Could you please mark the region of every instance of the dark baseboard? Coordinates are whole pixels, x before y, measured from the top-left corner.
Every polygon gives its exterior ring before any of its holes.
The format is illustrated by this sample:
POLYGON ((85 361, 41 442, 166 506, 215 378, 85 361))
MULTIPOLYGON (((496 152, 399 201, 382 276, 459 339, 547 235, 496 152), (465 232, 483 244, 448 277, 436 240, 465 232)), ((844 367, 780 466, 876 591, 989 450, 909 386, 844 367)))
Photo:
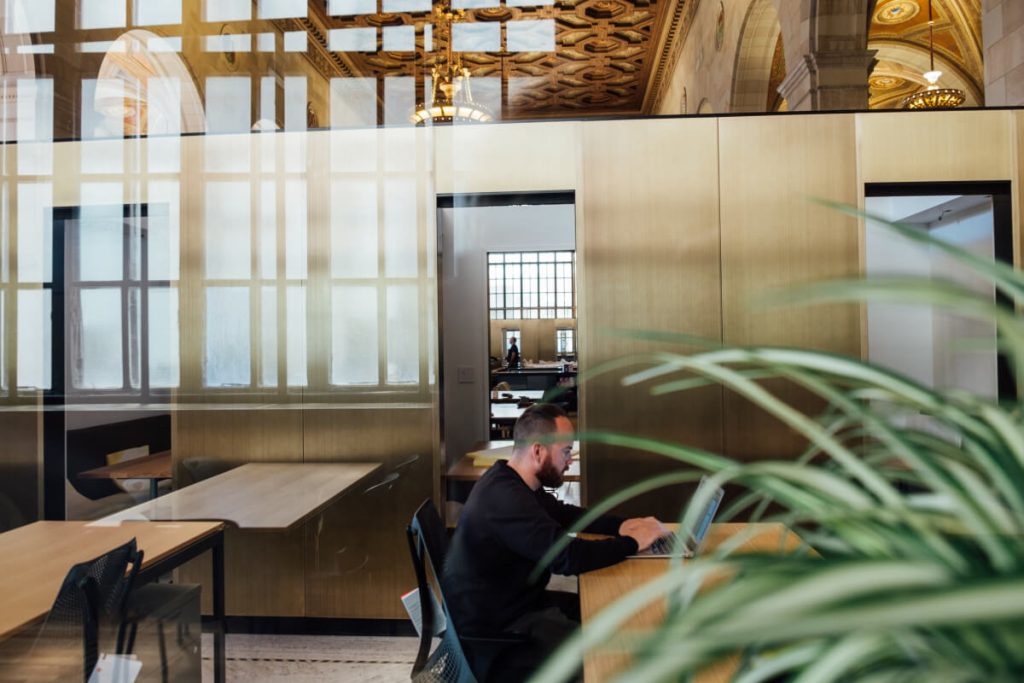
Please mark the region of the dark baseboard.
MULTIPOLYGON (((389 636, 416 637, 415 629, 408 619, 366 619, 287 617, 226 617, 227 633, 305 635, 372 636, 389 636)), ((203 620, 204 631, 212 625, 212 619, 204 615, 203 620)))

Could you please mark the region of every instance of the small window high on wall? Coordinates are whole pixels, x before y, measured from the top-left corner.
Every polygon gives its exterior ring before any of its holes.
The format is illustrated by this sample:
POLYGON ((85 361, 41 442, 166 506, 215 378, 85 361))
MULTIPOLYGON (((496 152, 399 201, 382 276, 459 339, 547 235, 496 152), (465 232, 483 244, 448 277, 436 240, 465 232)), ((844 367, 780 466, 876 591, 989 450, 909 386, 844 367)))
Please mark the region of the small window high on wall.
POLYGON ((489 304, 491 320, 544 319, 566 319, 575 318, 576 299, 575 286, 575 251, 548 251, 544 252, 505 252, 488 254, 489 304))

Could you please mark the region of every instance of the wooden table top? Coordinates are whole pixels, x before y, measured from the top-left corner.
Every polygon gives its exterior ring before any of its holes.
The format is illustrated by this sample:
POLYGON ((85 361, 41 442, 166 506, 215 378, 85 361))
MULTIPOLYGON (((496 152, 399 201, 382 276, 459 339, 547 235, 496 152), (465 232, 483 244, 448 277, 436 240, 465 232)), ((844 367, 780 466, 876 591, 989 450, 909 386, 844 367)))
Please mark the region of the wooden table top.
POLYGON ((77 476, 85 478, 126 479, 170 479, 172 475, 172 458, 171 451, 160 452, 110 465, 80 472, 77 476))
POLYGON ((141 519, 152 520, 224 520, 243 530, 256 531, 285 531, 324 509, 351 487, 379 468, 381 463, 249 463, 109 516, 105 520, 141 519))
MULTIPOLYGON (((664 574, 669 564, 669 559, 631 559, 606 568, 581 574, 579 578, 579 590, 583 623, 595 615, 604 607, 639 586, 664 574)), ((779 523, 716 523, 711 526, 703 548, 704 552, 712 550, 737 534, 750 532, 750 536, 734 552, 768 552, 791 551, 797 549, 801 542, 797 535, 779 523)), ((615 673, 628 663, 629 655, 601 653, 587 655, 584 665, 584 676, 586 683, 593 683, 611 679, 615 673)), ((630 629, 642 629, 656 626, 664 619, 666 606, 663 601, 649 606, 632 617, 625 626, 630 629)), ((726 683, 732 679, 737 661, 726 661, 703 671, 695 679, 700 683, 726 683)), ((669 524, 670 529, 678 526, 669 524)))
POLYGON ((222 522, 182 522, 174 523, 132 522, 119 525, 101 525, 94 522, 74 521, 40 521, 0 534, 0 626, 0 638, 5 638, 47 614, 66 574, 73 564, 93 559, 134 538, 144 553, 143 568, 164 559, 179 549, 215 533, 223 527, 222 522))

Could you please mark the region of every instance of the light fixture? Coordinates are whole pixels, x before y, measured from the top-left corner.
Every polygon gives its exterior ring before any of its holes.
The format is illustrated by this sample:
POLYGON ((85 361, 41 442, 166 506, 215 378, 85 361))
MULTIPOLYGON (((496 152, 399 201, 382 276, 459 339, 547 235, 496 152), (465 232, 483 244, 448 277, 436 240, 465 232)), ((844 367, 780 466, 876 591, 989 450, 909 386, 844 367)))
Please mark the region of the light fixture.
POLYGON ((445 50, 443 58, 436 62, 431 71, 432 81, 430 102, 420 103, 410 117, 411 122, 421 126, 429 121, 433 123, 472 122, 484 122, 493 120, 493 114, 484 106, 476 102, 472 95, 469 69, 463 66, 461 55, 456 56, 452 48, 452 24, 454 19, 460 19, 465 15, 463 10, 453 10, 445 4, 439 4, 433 7, 434 23, 434 34, 439 42, 443 42, 445 50))
POLYGON ((964 91, 956 88, 941 88, 936 84, 943 73, 935 68, 934 43, 934 22, 932 12, 932 0, 928 0, 929 49, 930 61, 930 70, 922 74, 928 83, 927 87, 904 98, 901 103, 902 108, 919 110, 924 109, 952 109, 960 106, 966 99, 964 91))

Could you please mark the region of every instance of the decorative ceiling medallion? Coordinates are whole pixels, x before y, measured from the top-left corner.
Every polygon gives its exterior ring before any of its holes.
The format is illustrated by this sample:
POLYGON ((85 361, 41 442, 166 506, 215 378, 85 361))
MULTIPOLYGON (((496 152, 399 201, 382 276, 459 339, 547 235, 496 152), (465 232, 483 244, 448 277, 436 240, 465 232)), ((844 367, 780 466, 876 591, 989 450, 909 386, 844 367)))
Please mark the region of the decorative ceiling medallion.
POLYGON ((720 51, 722 48, 724 43, 725 23, 725 10, 724 3, 720 1, 720 7, 717 19, 715 37, 715 45, 716 51, 720 51))
MULTIPOLYGON (((238 68, 237 58, 236 53, 232 50, 226 50, 221 54, 227 66, 230 71, 236 71, 238 68)), ((221 36, 227 36, 235 34, 229 24, 223 24, 219 32, 221 36)))
POLYGON ((401 15, 393 13, 379 13, 375 14, 367 15, 365 19, 367 23, 376 26, 397 26, 405 23, 401 15))
POLYGON ((876 90, 890 90, 899 88, 907 85, 907 81, 903 79, 891 76, 874 76, 869 79, 869 88, 876 90))
POLYGON ((917 15, 920 11, 920 7, 918 3, 913 0, 893 0, 884 4, 875 12, 875 21, 887 25, 899 24, 908 21, 917 15))
POLYGON ((490 21, 507 22, 513 19, 514 15, 512 11, 506 7, 497 7, 495 8, 482 8, 475 11, 475 16, 478 21, 490 21))

